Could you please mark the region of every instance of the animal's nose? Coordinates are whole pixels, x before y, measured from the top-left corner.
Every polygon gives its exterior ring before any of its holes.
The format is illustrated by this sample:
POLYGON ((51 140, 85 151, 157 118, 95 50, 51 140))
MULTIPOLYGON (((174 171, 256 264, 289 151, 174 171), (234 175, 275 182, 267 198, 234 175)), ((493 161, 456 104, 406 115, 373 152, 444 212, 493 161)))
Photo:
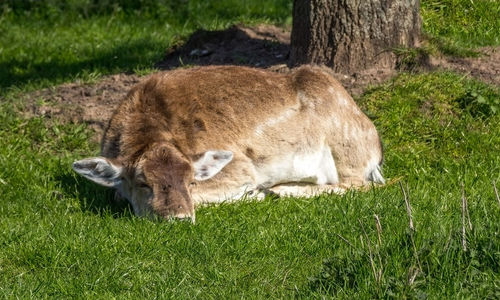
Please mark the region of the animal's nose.
POLYGON ((195 222, 195 214, 189 214, 179 213, 174 216, 174 218, 179 220, 182 221, 190 221, 193 225, 195 222))

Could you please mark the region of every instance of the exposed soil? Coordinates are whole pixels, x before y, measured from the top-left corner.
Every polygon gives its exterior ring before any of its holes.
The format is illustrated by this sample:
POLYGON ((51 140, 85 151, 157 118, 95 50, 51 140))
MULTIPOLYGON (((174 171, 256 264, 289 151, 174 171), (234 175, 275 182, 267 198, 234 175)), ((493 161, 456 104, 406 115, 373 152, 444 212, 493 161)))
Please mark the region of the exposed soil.
POLYGON ((430 59, 430 63, 432 67, 436 68, 452 70, 480 80, 490 84, 500 86, 500 47, 484 47, 477 50, 480 54, 480 56, 476 58, 466 58, 444 57, 439 58, 431 57, 430 59))
MULTIPOLYGON (((289 72, 286 62, 288 58, 290 38, 290 32, 272 25, 261 25, 251 28, 240 26, 235 26, 223 31, 199 31, 193 34, 187 42, 181 47, 168 50, 164 60, 155 65, 160 69, 167 70, 183 66, 228 64, 244 65, 270 69, 277 72, 289 72)), ((140 76, 132 74, 118 74, 102 78, 99 82, 92 84, 72 83, 34 92, 26 96, 27 109, 25 113, 30 116, 43 116, 67 122, 79 123, 83 122, 89 124, 96 132, 96 139, 99 139, 112 113, 131 87, 141 80, 140 76)), ((430 58, 430 68, 451 69, 479 79, 494 85, 500 85, 500 47, 487 47, 478 50, 485 55, 478 58, 430 58)), ((346 88, 352 95, 360 95, 368 86, 378 84, 394 76, 398 72, 388 69, 373 69, 350 75, 332 73, 346 88)))
POLYGON ((240 26, 233 26, 225 30, 217 31, 210 31, 200 30, 194 33, 184 45, 176 49, 169 49, 164 60, 156 65, 161 69, 170 69, 185 65, 246 65, 263 68, 287 63, 290 40, 290 31, 285 31, 284 29, 269 25, 260 25, 252 28, 240 26))
POLYGON ((53 88, 36 91, 28 95, 27 100, 27 108, 25 112, 28 115, 44 116, 44 117, 64 121, 62 122, 86 123, 97 132, 96 139, 99 139, 105 128, 110 117, 117 106, 131 88, 140 81, 140 77, 133 74, 115 74, 117 75, 107 76, 103 78, 98 82, 94 84, 85 84, 77 82, 73 83, 65 84, 53 88))

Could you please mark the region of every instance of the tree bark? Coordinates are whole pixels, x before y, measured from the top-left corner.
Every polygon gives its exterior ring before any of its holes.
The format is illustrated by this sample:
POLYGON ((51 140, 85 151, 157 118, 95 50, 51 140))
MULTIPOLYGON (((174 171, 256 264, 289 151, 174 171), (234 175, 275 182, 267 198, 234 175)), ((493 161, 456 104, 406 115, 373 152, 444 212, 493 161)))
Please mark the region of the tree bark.
POLYGON ((421 29, 420 5, 419 0, 294 0, 293 11, 293 24, 291 38, 290 66, 296 66, 302 64, 323 64, 329 66, 336 72, 348 74, 372 67, 395 67, 396 57, 391 50, 397 47, 413 47, 418 46, 421 29))

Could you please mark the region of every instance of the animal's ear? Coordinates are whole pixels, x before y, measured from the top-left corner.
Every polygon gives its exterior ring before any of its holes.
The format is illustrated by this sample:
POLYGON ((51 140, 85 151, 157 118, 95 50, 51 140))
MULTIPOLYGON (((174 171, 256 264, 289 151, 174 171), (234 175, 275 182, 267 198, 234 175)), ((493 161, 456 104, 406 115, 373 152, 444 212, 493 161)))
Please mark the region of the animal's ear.
POLYGON ((95 157, 93 158, 89 158, 77 161, 74 162, 72 166, 74 170, 81 175, 94 182, 101 185, 108 187, 115 187, 121 183, 120 177, 123 171, 123 167, 114 164, 109 160, 103 157, 95 157))
POLYGON ((195 175, 195 179, 199 181, 207 180, 211 178, 221 171, 233 158, 233 154, 231 151, 217 150, 211 150, 204 153, 201 158, 194 162, 193 164, 195 175))

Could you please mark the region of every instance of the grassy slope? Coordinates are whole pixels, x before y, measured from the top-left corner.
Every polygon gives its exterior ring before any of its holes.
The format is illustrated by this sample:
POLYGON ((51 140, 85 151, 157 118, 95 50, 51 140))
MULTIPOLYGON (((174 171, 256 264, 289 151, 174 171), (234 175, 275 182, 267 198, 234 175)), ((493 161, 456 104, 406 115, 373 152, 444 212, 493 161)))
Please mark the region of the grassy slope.
POLYGON ((469 47, 496 45, 500 45, 500 6, 496 0, 466 1, 462 0, 421 0, 423 23, 425 31, 431 35, 442 38, 458 46, 469 47))
POLYGON ((0 273, 0 294, 66 296, 102 294, 132 296, 179 295, 280 296, 298 293, 305 296, 327 293, 364 296, 393 293, 397 295, 462 296, 480 297, 493 296, 499 283, 500 242, 498 237, 500 208, 494 197, 491 180, 500 183, 500 143, 499 116, 481 117, 477 104, 469 104, 469 112, 460 109, 469 89, 480 90, 497 98, 500 94, 480 84, 464 80, 456 75, 444 74, 402 75, 390 83, 369 91, 360 101, 375 120, 384 138, 387 150, 385 170, 389 177, 404 176, 409 185, 416 229, 416 248, 424 272, 418 274, 414 285, 407 284, 408 273, 417 267, 408 235, 406 213, 399 187, 394 185, 364 193, 351 193, 341 196, 325 196, 312 199, 290 199, 247 202, 199 209, 196 226, 180 223, 160 223, 134 218, 126 208, 114 207, 107 204, 112 194, 77 177, 68 167, 73 158, 92 153, 96 146, 87 144, 87 134, 81 127, 63 126, 46 129, 40 119, 19 120, 4 113, 2 119, 7 127, 0 136, 3 143, 0 152, 2 201, 0 205, 0 273), (460 181, 465 183, 473 230, 468 232, 469 253, 461 250, 461 200, 460 181), (365 225, 376 259, 376 268, 384 270, 380 284, 374 283, 366 240, 357 219, 365 225), (378 244, 373 214, 380 216, 383 229, 382 245, 378 244), (350 241, 352 248, 336 234, 350 241))
MULTIPOLYGON (((25 0, 12 3, 22 3, 32 8, 26 12, 21 4, 5 10, 0 17, 0 91, 35 89, 77 79, 92 80, 102 75, 125 71, 136 71, 149 70, 162 58, 165 49, 184 39, 197 28, 219 29, 238 22, 252 23, 267 22, 291 25, 291 0, 262 1, 256 0, 243 3, 235 0, 215 1, 192 0, 164 1, 168 5, 158 7, 145 0, 141 11, 134 10, 137 1, 122 0, 126 8, 118 9, 104 0, 102 6, 91 6, 88 10, 81 0, 70 1, 66 6, 53 4, 61 2, 47 0, 34 2, 25 0), (48 3, 44 10, 42 3, 48 3)), ((425 31, 438 39, 444 51, 454 53, 470 53, 461 48, 500 44, 500 6, 496 5, 495 0, 476 1, 454 0, 422 0, 422 13, 425 31)))
MULTIPOLYGON (((165 50, 186 38, 190 33, 199 28, 212 29, 220 29, 239 22, 252 24, 261 22, 290 23, 291 2, 283 0, 268 1, 256 0, 246 4, 233 0, 228 0, 215 2, 198 0, 180 2, 175 6, 167 4, 159 10, 153 5, 143 7, 143 11, 119 9, 112 9, 103 3, 103 13, 96 8, 95 14, 84 14, 77 2, 62 9, 55 5, 41 10, 32 2, 33 8, 28 11, 11 10, 0 16, 0 70, 0 93, 14 89, 35 89, 77 79, 92 80, 104 74, 128 71, 139 71, 151 69, 155 63, 162 59, 165 50)), ((133 4, 137 1, 127 1, 133 4)))
MULTIPOLYGON (((399 185, 388 186, 365 193, 351 193, 341 196, 324 196, 311 199, 289 199, 248 202, 201 208, 197 213, 197 224, 154 222, 133 217, 128 208, 109 205, 112 192, 90 184, 70 171, 69 165, 73 159, 97 153, 97 146, 88 143, 89 132, 79 125, 61 125, 49 128, 42 119, 25 120, 16 116, 12 103, 17 100, 11 91, 0 105, 0 265, 0 296, 123 296, 132 298, 162 296, 204 297, 311 296, 327 295, 372 297, 376 295, 491 298, 499 296, 500 246, 499 229, 500 207, 496 201, 491 184, 492 179, 500 187, 500 115, 491 113, 490 104, 500 98, 500 90, 447 73, 417 75, 404 74, 384 85, 371 89, 359 101, 376 123, 384 139, 386 150, 385 174, 389 177, 403 176, 409 186, 415 226, 416 257, 409 236, 407 217, 399 185), (473 230, 467 230, 469 252, 462 252, 461 227, 461 181, 465 186, 473 230), (383 230, 379 244, 373 214, 379 215, 383 230), (370 249, 374 260, 373 269, 381 271, 380 281, 375 281, 369 257, 370 249), (419 264, 423 271, 414 273, 419 264), (413 284, 408 281, 416 273, 413 284)), ((26 65, 42 63, 57 75, 46 76, 42 69, 29 72, 29 77, 1 78, 0 84, 6 89, 15 83, 23 90, 48 85, 80 76, 81 68, 90 74, 112 72, 120 69, 147 68, 160 54, 160 43, 171 43, 170 37, 186 33, 177 27, 165 30, 127 28, 123 19, 117 18, 106 27, 103 16, 62 24, 50 30, 50 23, 21 27, 16 19, 3 20, 1 24, 15 32, 0 54, 3 63, 25 56, 26 65), (116 65, 103 59, 101 53, 114 53, 114 44, 127 44, 129 40, 140 39, 150 34, 158 36, 158 46, 146 54, 147 58, 128 59, 120 57, 116 65), (46 53, 47 42, 35 42, 42 37, 22 28, 41 30, 45 25, 47 34, 60 30, 65 33, 46 38, 58 45, 53 56, 46 53), (96 41, 103 47, 92 52, 85 41, 93 37, 74 29, 96 26, 96 41), (76 63, 70 68, 63 68, 72 43, 77 54, 68 60, 76 63), (115 38, 115 42, 103 43, 106 34, 115 38), (16 36, 26 34, 24 46, 16 36), (37 44, 41 52, 31 53, 37 44)), ((137 56, 133 47, 126 46, 118 52, 137 56)), ((19 72, 23 72, 24 64, 18 64, 19 72)), ((147 22, 138 17, 134 22, 147 22)))

